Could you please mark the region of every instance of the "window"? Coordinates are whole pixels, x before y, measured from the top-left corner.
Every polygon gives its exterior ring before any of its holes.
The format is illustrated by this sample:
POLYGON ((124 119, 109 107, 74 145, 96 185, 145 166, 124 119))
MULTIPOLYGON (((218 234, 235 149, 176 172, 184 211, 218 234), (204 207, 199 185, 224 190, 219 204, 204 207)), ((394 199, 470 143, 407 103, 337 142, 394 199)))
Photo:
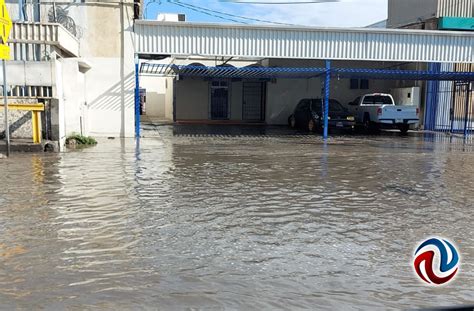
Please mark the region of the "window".
POLYGON ((357 79, 350 79, 350 89, 358 89, 359 87, 359 80, 357 79))
POLYGON ((350 79, 350 89, 369 89, 369 80, 367 79, 350 79))
POLYGON ((363 105, 391 105, 393 104, 391 98, 388 96, 366 96, 364 99, 363 105))
MULTIPOLYGON (((331 99, 329 101, 329 111, 332 112, 340 112, 344 111, 344 108, 337 100, 331 99)), ((320 99, 313 99, 311 108, 313 112, 318 112, 322 111, 323 107, 323 101, 320 99)))
POLYGON ((369 80, 367 79, 361 79, 360 82, 360 89, 369 89, 369 80))
POLYGON ((297 111, 302 111, 309 110, 309 108, 310 100, 308 99, 304 99, 300 101, 296 108, 297 111))

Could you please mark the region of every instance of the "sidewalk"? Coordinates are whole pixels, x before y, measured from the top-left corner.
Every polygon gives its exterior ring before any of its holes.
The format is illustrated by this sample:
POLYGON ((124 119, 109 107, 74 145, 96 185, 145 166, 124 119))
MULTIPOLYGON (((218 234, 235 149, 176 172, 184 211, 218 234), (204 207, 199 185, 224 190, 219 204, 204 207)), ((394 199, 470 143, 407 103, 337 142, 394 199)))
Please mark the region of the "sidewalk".
MULTIPOLYGON (((21 139, 15 138, 10 141, 11 145, 10 146, 10 151, 13 152, 43 152, 44 150, 44 145, 47 141, 42 142, 44 143, 39 144, 35 144, 30 140, 32 139, 21 139)), ((6 151, 6 144, 5 140, 0 140, 0 153, 5 153, 6 151)))

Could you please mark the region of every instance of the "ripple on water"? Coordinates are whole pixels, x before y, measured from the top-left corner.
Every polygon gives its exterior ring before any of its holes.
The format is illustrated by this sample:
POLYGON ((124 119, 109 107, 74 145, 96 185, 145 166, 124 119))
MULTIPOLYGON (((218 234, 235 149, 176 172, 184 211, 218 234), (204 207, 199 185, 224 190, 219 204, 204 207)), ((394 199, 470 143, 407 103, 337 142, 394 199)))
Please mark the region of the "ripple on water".
POLYGON ((159 128, 161 138, 143 139, 139 151, 132 140, 103 141, 95 148, 55 155, 17 155, 0 161, 0 228, 2 236, 0 247, 0 297, 6 306, 58 308, 73 307, 134 308, 138 307, 172 309, 193 308, 266 309, 284 308, 289 309, 408 308, 473 302, 474 283, 473 198, 470 194, 474 184, 473 153, 457 146, 448 147, 445 141, 426 141, 418 137, 334 138, 326 148, 314 136, 173 134, 169 127, 159 128), (434 234, 445 236, 459 244, 463 257, 462 271, 455 282, 441 290, 425 287, 413 276, 410 264, 413 248, 420 239, 434 234))

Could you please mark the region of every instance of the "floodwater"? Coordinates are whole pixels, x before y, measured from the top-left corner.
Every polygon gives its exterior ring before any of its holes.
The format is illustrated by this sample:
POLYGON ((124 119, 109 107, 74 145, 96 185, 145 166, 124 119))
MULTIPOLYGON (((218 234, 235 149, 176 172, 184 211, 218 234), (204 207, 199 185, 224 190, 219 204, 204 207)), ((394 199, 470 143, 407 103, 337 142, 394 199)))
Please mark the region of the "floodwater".
POLYGON ((329 309, 405 309, 472 304, 474 300, 474 147, 459 140, 433 136, 387 134, 380 136, 334 137, 325 146, 317 136, 289 134, 278 129, 225 129, 162 126, 148 129, 138 147, 133 140, 102 140, 96 147, 59 154, 14 154, 10 159, 0 159, 0 305, 2 309, 20 308, 73 309, 154 309, 171 310, 194 309, 216 310, 227 309, 329 309), (424 286, 414 274, 411 263, 414 249, 419 241, 434 235, 445 237, 456 243, 462 256, 461 269, 454 282, 439 288, 424 286))

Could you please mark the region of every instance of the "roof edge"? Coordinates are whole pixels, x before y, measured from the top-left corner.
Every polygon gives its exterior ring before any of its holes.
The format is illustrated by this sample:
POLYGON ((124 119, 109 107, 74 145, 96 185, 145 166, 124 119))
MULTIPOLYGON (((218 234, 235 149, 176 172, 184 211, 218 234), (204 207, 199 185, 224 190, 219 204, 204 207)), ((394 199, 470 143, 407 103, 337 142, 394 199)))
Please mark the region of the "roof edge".
POLYGON ((188 27, 205 28, 224 28, 257 29, 263 29, 287 31, 326 32, 338 32, 377 33, 389 33, 408 34, 431 35, 438 35, 443 36, 450 35, 455 36, 474 37, 474 32, 458 31, 425 30, 415 29, 394 29, 384 28, 344 27, 338 27, 290 26, 269 25, 255 24, 243 24, 221 23, 208 23, 186 22, 168 22, 149 20, 137 20, 134 22, 138 25, 159 26, 188 27))

